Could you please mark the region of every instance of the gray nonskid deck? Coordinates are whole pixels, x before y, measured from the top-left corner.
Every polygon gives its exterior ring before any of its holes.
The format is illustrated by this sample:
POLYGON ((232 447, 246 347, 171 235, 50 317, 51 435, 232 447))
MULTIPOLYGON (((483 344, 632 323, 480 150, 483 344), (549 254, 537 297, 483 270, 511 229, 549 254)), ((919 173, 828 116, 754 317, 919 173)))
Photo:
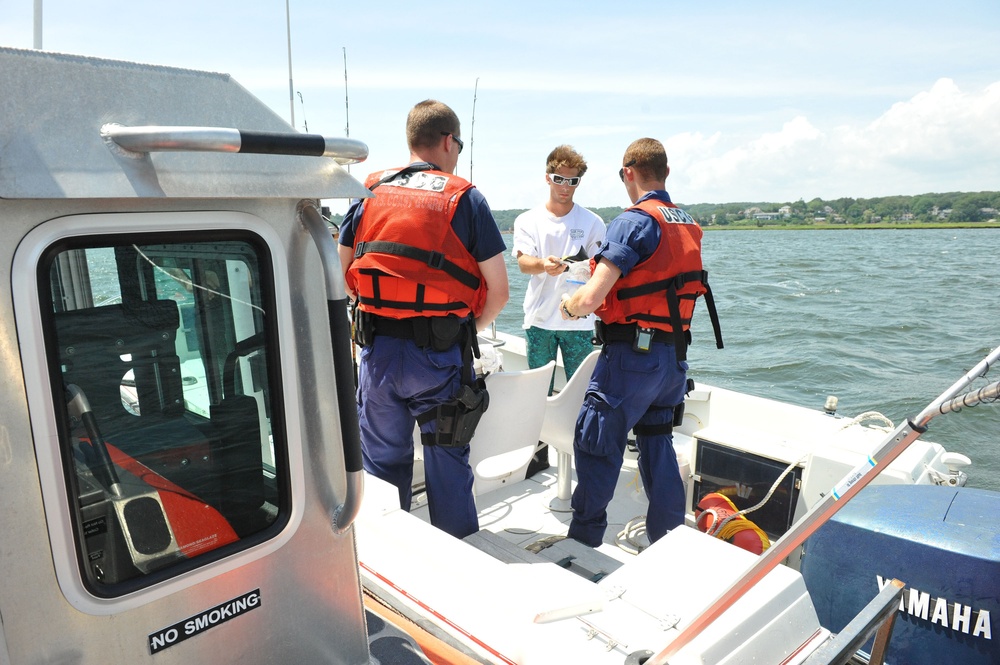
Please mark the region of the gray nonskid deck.
POLYGON ((540 540, 525 548, 514 544, 492 531, 484 529, 463 539, 468 543, 499 560, 510 564, 551 562, 584 578, 596 583, 622 566, 622 562, 595 549, 568 538, 558 536, 540 540))
MULTIPOLYGON (((528 478, 475 498, 479 511, 480 531, 464 539, 469 544, 506 563, 555 563, 586 579, 596 582, 634 558, 636 552, 649 544, 643 531, 628 537, 618 535, 631 523, 642 520, 646 512, 647 502, 639 481, 634 459, 627 457, 620 474, 615 496, 608 508, 609 525, 602 545, 597 550, 566 537, 571 517, 569 510, 552 510, 551 505, 556 497, 556 464, 528 478)), ((416 493, 411 513, 429 522, 425 495, 416 493)))

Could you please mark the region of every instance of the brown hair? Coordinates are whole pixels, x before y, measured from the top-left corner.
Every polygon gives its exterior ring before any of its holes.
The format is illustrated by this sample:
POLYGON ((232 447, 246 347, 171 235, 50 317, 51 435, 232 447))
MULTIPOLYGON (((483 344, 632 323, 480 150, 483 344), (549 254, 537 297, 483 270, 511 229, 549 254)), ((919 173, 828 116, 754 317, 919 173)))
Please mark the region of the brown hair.
POLYGON ((583 176, 587 170, 587 164, 583 157, 569 145, 561 145, 553 149, 547 157, 546 168, 546 173, 554 173, 561 168, 577 169, 579 176, 583 176))
POLYGON ((650 138, 641 138, 631 143, 626 150, 623 159, 623 165, 630 166, 641 174, 644 178, 659 181, 666 181, 668 163, 665 149, 660 141, 650 138))
POLYGON ((460 135, 460 122, 454 111, 446 105, 438 101, 428 99, 417 104, 412 108, 407 117, 406 130, 407 142, 409 149, 422 148, 429 148, 435 146, 444 134, 451 134, 460 135))

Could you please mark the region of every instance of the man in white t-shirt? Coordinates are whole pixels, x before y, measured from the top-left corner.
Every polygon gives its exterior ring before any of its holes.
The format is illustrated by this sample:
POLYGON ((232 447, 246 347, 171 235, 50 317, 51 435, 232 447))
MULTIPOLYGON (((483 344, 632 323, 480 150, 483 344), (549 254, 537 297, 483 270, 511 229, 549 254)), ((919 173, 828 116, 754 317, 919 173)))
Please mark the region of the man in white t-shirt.
POLYGON ((605 239, 606 227, 600 216, 573 202, 573 197, 587 169, 586 160, 570 146, 560 145, 549 154, 546 164, 546 181, 549 187, 549 198, 546 203, 522 214, 515 220, 512 251, 521 272, 532 276, 528 285, 523 306, 528 366, 532 368, 540 367, 556 358, 557 350, 561 350, 567 380, 571 377, 583 360, 593 349, 594 317, 590 316, 575 320, 565 320, 558 311, 563 294, 571 295, 589 276, 589 258, 597 252, 605 239), (575 265, 566 258, 582 261, 575 265))

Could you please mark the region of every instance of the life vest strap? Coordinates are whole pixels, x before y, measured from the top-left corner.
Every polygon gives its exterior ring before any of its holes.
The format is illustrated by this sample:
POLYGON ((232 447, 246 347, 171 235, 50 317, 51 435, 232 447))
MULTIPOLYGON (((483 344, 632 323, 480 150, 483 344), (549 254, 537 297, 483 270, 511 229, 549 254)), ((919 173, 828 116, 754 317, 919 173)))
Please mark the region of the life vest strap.
MULTIPOLYGON (((358 302, 362 304, 369 305, 383 309, 397 309, 411 311, 416 311, 415 304, 411 302, 397 301, 373 298, 359 297, 358 302)), ((423 303, 420 307, 419 311, 450 312, 469 308, 464 303, 423 303)))
POLYGON ((670 278, 628 288, 621 289, 616 296, 620 300, 647 295, 672 289, 679 290, 691 282, 699 282, 708 288, 708 271, 693 271, 684 273, 680 273, 670 278))
MULTIPOLYGON (((675 338, 676 356, 678 361, 686 361, 687 341, 687 337, 683 336, 682 332, 684 324, 681 319, 680 306, 675 287, 672 283, 668 288, 666 296, 668 303, 668 309, 671 321, 671 325, 675 338)), ((689 330, 687 335, 690 336, 689 330)))
POLYGON ((680 317, 680 301, 695 299, 704 294, 718 349, 724 348, 721 332, 721 328, 713 295, 709 284, 707 270, 680 273, 670 278, 620 290, 616 296, 621 300, 664 291, 668 304, 669 317, 662 317, 647 315, 633 317, 639 320, 664 323, 669 323, 674 332, 675 343, 678 361, 685 361, 687 346, 690 342, 690 333, 682 336, 681 331, 684 326, 690 326, 690 319, 680 317), (691 283, 699 283, 705 291, 698 293, 679 294, 676 292, 691 283))
POLYGON ((393 180, 414 173, 438 168, 431 163, 424 163, 422 164, 408 166, 394 173, 390 173, 371 185, 368 189, 373 192, 376 188, 393 180))
MULTIPOLYGON (((662 316, 642 313, 644 314, 633 314, 626 319, 630 322, 634 321, 640 323, 661 323, 670 324, 672 328, 674 319, 670 316, 662 316)), ((681 327, 690 325, 692 319, 683 317, 679 319, 681 327)))
POLYGON ((712 324, 717 346, 717 349, 723 349, 724 347, 719 318, 711 289, 706 282, 706 287, 705 300, 709 313, 712 324))
POLYGON ((369 268, 359 270, 359 273, 371 278, 372 294, 368 296, 358 294, 357 302, 380 309, 397 309, 415 312, 443 312, 447 313, 460 310, 467 309, 468 305, 462 302, 435 303, 426 301, 426 287, 422 284, 416 284, 414 301, 391 300, 383 298, 380 279, 385 278, 395 278, 381 270, 369 268))
POLYGON ((387 241, 370 241, 356 243, 354 256, 355 260, 370 252, 388 254, 412 259, 424 263, 433 269, 441 270, 470 289, 478 289, 480 285, 480 279, 475 275, 465 270, 449 260, 440 252, 421 249, 402 243, 387 241))

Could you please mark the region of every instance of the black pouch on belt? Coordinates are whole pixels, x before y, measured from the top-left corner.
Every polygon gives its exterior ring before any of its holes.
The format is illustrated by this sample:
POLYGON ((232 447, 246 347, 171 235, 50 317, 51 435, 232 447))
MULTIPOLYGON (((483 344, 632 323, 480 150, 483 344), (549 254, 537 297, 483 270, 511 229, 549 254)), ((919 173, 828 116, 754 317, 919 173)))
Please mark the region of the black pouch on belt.
POLYGON ((374 336, 374 323, 372 315, 362 310, 357 307, 357 300, 352 310, 352 339, 358 346, 365 347, 372 344, 374 336))
POLYGON ((462 331, 462 322, 458 317, 452 316, 446 316, 444 317, 433 317, 429 318, 431 335, 431 345, 437 351, 445 351, 455 344, 460 340, 462 331))

